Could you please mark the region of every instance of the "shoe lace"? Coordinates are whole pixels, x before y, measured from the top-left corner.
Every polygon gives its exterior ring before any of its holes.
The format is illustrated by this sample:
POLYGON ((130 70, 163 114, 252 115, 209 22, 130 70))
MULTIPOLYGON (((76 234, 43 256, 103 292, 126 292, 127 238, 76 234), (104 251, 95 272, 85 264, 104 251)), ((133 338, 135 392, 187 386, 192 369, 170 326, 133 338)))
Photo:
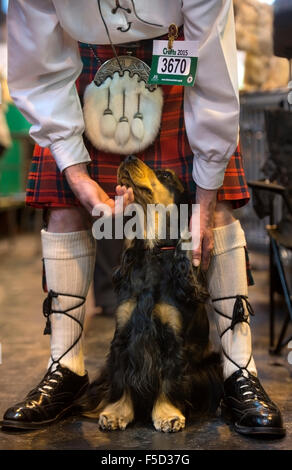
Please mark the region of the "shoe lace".
MULTIPOLYGON (((231 320, 231 324, 220 334, 220 339, 230 330, 234 330, 236 324, 243 322, 249 324, 249 315, 255 315, 251 305, 248 300, 248 297, 243 295, 232 296, 213 299, 212 298, 212 302, 215 302, 230 299, 236 299, 234 305, 233 312, 231 317, 221 312, 215 307, 214 308, 215 312, 221 316, 231 320), (245 301, 246 308, 248 313, 245 313, 244 304, 245 301)), ((252 357, 252 351, 247 362, 245 366, 241 366, 234 361, 227 353, 222 346, 223 353, 228 360, 232 363, 240 370, 245 371, 249 374, 248 367, 251 361, 252 357)))
POLYGON ((49 396, 50 393, 55 387, 59 382, 58 378, 56 377, 63 377, 63 373, 59 370, 58 369, 54 371, 46 374, 46 375, 38 386, 37 389, 39 391, 43 394, 49 396))
POLYGON ((31 400, 30 401, 31 404, 35 404, 35 400, 34 399, 38 397, 40 393, 48 397, 49 397, 51 393, 59 382, 60 381, 60 377, 64 377, 62 371, 58 368, 54 371, 52 371, 48 370, 46 374, 38 385, 28 393, 27 398, 31 400))
POLYGON ((260 401, 264 407, 268 407, 271 404, 268 396, 257 378, 248 372, 246 377, 243 372, 240 377, 238 377, 236 381, 240 383, 239 388, 244 402, 248 402, 256 400, 260 401))

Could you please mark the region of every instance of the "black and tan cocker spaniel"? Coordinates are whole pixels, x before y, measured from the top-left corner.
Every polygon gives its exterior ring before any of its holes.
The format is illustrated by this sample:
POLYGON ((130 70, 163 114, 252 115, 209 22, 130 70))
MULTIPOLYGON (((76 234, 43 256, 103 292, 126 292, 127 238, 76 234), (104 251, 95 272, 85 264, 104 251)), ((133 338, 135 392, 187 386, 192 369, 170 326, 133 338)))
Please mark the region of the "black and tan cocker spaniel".
MULTIPOLYGON (((165 432, 175 432, 184 428, 186 419, 196 414, 214 412, 218 406, 222 393, 222 381, 219 354, 210 351, 208 318, 204 305, 207 295, 199 270, 192 266, 190 252, 182 249, 182 238, 171 238, 168 217, 166 234, 161 239, 156 216, 154 226, 155 235, 150 238, 127 240, 120 265, 114 275, 114 283, 118 294, 119 304, 116 313, 116 328, 105 367, 90 388, 85 402, 86 415, 98 417, 100 427, 104 430, 124 429, 135 420, 143 420, 151 418, 156 429, 165 432)), ((118 183, 133 188, 136 203, 142 207, 146 216, 148 204, 179 205, 186 202, 184 189, 180 181, 173 171, 167 170, 153 171, 138 158, 130 156, 119 166, 118 183)))

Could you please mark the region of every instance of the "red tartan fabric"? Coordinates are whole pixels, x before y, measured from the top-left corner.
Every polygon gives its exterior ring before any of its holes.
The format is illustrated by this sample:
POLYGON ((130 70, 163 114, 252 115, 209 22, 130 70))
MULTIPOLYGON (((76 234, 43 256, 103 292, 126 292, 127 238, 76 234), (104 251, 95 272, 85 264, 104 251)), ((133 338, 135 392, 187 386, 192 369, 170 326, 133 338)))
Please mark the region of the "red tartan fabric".
MULTIPOLYGON (((164 100, 163 114, 160 132, 154 144, 137 156, 143 160, 155 170, 162 167, 174 170, 181 179, 188 192, 190 201, 195 203, 195 196, 196 186, 192 177, 193 155, 188 142, 184 123, 183 100, 183 87, 173 86, 163 86, 164 100)), ((37 208, 56 207, 68 207, 79 204, 67 183, 65 177, 60 173, 48 148, 42 148, 36 145, 29 174, 26 197, 26 204, 37 208)), ((250 198, 247 186, 239 147, 231 158, 225 174, 224 183, 218 192, 218 201, 230 201, 235 209, 246 204, 250 198)), ((84 141, 92 160, 88 167, 91 177, 96 180, 112 198, 115 192, 117 168, 124 157, 97 151, 84 136, 84 141)), ((85 88, 93 79, 99 65, 112 57, 113 53, 110 46, 89 46, 85 44, 79 44, 83 66, 83 70, 76 83, 81 102, 85 88)), ((131 49, 134 55, 147 62, 151 62, 152 46, 152 40, 138 42, 136 47, 131 49)), ((120 55, 125 54, 128 49, 126 46, 119 46, 116 51, 120 55)))

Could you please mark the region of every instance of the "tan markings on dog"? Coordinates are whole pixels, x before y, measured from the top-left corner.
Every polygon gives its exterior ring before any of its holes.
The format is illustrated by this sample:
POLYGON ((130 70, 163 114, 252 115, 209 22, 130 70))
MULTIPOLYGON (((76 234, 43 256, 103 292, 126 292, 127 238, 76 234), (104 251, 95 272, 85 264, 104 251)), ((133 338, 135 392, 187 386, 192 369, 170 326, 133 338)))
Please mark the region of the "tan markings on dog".
POLYGON ((117 309, 116 314, 117 323, 119 328, 123 327, 128 321, 129 320, 136 305, 136 300, 134 299, 130 299, 120 304, 117 309))
POLYGON ((104 430, 117 430, 115 429, 125 430, 128 424, 133 421, 134 417, 134 410, 132 401, 129 393, 125 392, 122 397, 119 401, 109 404, 101 411, 99 418, 99 426, 104 430))
POLYGON ((123 249, 124 251, 132 247, 134 243, 134 240, 133 239, 129 239, 125 238, 124 240, 124 244, 123 249))
MULTIPOLYGON (((152 190, 153 196, 153 204, 162 204, 166 206, 174 202, 174 197, 172 193, 160 182, 155 173, 155 172, 141 161, 138 161, 139 169, 143 172, 144 178, 143 176, 142 184, 152 190)), ((132 179, 135 184, 135 173, 132 178, 132 179)), ((139 186, 140 182, 138 178, 137 183, 139 186)))
POLYGON ((152 186, 152 188, 154 184, 153 192, 154 190, 154 203, 157 204, 162 204, 166 206, 170 204, 174 203, 174 195, 158 180, 156 176, 155 177, 155 184, 153 181, 152 186))
POLYGON ((171 232, 171 227, 173 228, 177 227, 178 221, 178 209, 176 205, 170 204, 166 206, 163 204, 152 204, 147 206, 144 221, 144 238, 146 241, 146 246, 149 248, 153 248, 158 241, 167 238, 167 234, 170 233, 175 237, 178 232, 178 228, 175 232, 171 232))
POLYGON ((155 305, 154 314, 157 315, 160 320, 163 324, 169 324, 176 334, 180 333, 181 327, 181 316, 179 310, 175 307, 166 303, 160 303, 155 305))
POLYGON ((157 243, 161 238, 165 238, 165 235, 164 237, 160 236, 161 234, 159 233, 163 225, 161 218, 159 219, 159 213, 155 211, 151 214, 148 214, 150 213, 145 214, 144 223, 144 235, 145 245, 148 249, 152 249, 157 243))
POLYGON ((152 418, 154 426, 157 431, 168 432, 177 432, 185 427, 185 418, 181 411, 173 405, 170 402, 165 396, 164 394, 161 394, 156 401, 152 411, 152 418))
POLYGON ((172 174, 176 184, 177 190, 178 188, 180 192, 184 192, 184 187, 181 181, 177 175, 175 171, 169 168, 165 168, 165 171, 167 171, 171 173, 172 174))

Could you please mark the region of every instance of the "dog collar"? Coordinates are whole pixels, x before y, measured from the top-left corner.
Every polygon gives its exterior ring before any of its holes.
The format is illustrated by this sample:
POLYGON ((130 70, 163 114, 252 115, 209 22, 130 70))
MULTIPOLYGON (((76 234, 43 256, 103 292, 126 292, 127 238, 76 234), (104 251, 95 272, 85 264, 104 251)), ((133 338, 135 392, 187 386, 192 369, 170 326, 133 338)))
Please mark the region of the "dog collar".
POLYGON ((171 251, 174 251, 176 248, 176 246, 169 246, 165 245, 167 246, 156 246, 151 250, 153 253, 158 255, 159 254, 171 251))
POLYGON ((148 248, 142 248, 143 251, 150 251, 155 254, 160 254, 162 252, 174 251, 176 248, 176 246, 170 246, 164 245, 166 246, 156 246, 153 248, 152 249, 148 248))
POLYGON ((157 247, 158 250, 175 250, 176 248, 176 246, 160 246, 162 247, 157 247))

